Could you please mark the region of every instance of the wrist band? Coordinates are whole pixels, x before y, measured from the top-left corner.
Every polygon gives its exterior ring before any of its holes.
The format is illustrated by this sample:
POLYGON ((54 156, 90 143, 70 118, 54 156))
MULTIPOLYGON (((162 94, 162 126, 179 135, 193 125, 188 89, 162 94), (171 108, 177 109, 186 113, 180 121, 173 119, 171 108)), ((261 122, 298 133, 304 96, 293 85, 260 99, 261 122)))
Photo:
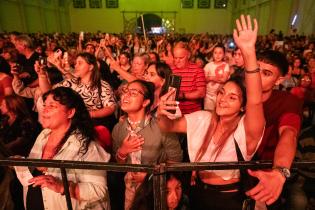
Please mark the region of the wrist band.
POLYGON ((258 66, 256 69, 252 70, 246 70, 245 68, 245 73, 251 74, 252 73, 256 73, 260 71, 260 69, 258 66))

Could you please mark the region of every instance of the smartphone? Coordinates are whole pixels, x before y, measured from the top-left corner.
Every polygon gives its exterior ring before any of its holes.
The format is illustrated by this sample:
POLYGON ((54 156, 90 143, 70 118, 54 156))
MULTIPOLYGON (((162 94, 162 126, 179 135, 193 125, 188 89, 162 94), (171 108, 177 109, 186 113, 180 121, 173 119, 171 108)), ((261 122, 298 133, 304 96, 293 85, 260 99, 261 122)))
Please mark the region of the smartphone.
POLYGON ((79 35, 79 39, 82 40, 84 40, 84 32, 82 30, 79 35))
POLYGON ((63 58, 65 63, 68 63, 69 59, 68 52, 64 52, 63 58))
POLYGON ((58 49, 54 52, 54 58, 56 59, 60 58, 62 54, 62 50, 58 49))
POLYGON ((39 57, 39 64, 43 66, 46 66, 47 65, 47 61, 46 57, 40 56, 39 57))
MULTIPOLYGON (((178 99, 181 82, 181 78, 182 80, 181 76, 176 75, 172 74, 170 77, 170 79, 168 85, 168 91, 172 90, 170 89, 175 89, 175 94, 171 95, 168 99, 168 100, 177 101, 178 99)), ((175 110, 171 110, 168 112, 174 113, 177 111, 175 110)))

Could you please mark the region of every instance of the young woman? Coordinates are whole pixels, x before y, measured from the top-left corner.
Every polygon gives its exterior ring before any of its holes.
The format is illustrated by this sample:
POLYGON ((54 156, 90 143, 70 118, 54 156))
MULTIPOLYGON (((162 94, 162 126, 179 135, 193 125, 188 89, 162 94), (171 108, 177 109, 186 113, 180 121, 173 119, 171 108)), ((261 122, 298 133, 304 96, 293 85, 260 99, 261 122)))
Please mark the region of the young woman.
MULTIPOLYGON (((123 87, 121 99, 121 109, 126 113, 126 117, 114 127, 112 134, 113 140, 113 148, 117 162, 123 163, 144 164, 155 164, 163 162, 180 162, 182 159, 182 151, 178 140, 175 134, 164 133, 160 131, 155 118, 151 117, 150 112, 154 99, 154 86, 151 82, 147 82, 142 80, 136 80, 123 87)), ((142 182, 146 174, 137 172, 138 173, 128 172, 125 177, 125 183, 126 187, 125 196, 125 209, 129 209, 133 201, 136 190, 142 182)))
POLYGON ((299 80, 304 73, 305 73, 302 67, 302 63, 301 58, 297 57, 295 57, 293 61, 292 67, 291 65, 289 68, 289 73, 291 77, 295 78, 295 80, 299 80))
POLYGON ((225 53, 225 49, 223 45, 219 44, 215 46, 213 53, 213 61, 207 64, 204 68, 206 79, 207 84, 206 89, 206 96, 204 99, 204 109, 206 110, 210 110, 210 111, 215 109, 216 98, 217 92, 227 80, 229 78, 230 72, 228 63, 224 62, 225 53))
MULTIPOLYGON (((176 101, 169 101, 168 97, 175 93, 171 91, 162 96, 158 111, 158 125, 163 131, 187 133, 187 140, 189 157, 191 162, 212 162, 237 161, 238 157, 236 151, 236 145, 240 148, 242 155, 245 160, 250 160, 256 150, 263 135, 264 126, 265 122, 263 110, 262 99, 261 80, 255 54, 255 45, 258 29, 256 20, 254 20, 254 29, 252 29, 251 19, 248 15, 247 22, 242 14, 241 21, 237 20, 237 28, 239 33, 234 32, 234 40, 244 55, 246 71, 245 72, 245 78, 246 90, 241 79, 234 78, 225 83, 219 91, 217 97, 215 112, 200 111, 189 114, 175 120, 168 119, 169 110, 175 110, 176 101)), ((192 184, 195 184, 192 190, 192 209, 214 209, 218 210, 225 209, 242 209, 242 202, 244 198, 244 194, 240 192, 239 185, 240 177, 239 170, 208 170, 194 173, 192 184)))
POLYGON ((169 83, 169 79, 171 74, 171 70, 169 66, 167 64, 161 63, 151 63, 145 72, 145 77, 144 75, 145 80, 153 83, 155 87, 154 96, 154 102, 151 107, 152 112, 155 114, 156 111, 160 100, 160 96, 164 95, 167 91, 167 84, 169 83))
POLYGON ((24 101, 22 97, 15 95, 10 95, 4 97, 1 103, 1 107, 0 108, 1 112, 0 121, 1 119, 0 130, 0 140, 4 145, 8 153, 11 153, 11 155, 16 155, 27 156, 34 142, 39 131, 39 127, 37 123, 32 118, 24 101))
POLYGON ((172 172, 174 173, 168 173, 166 179, 166 198, 168 210, 189 210, 189 200, 186 194, 184 194, 182 184, 182 177, 177 173, 172 172))
MULTIPOLYGON (((189 200, 186 194, 183 193, 182 183, 182 179, 180 174, 172 172, 166 174, 166 204, 168 210, 190 210, 189 204, 189 200)), ((137 190, 136 194, 135 199, 132 205, 131 210, 151 210, 154 208, 153 185, 153 180, 151 175, 146 175, 145 179, 141 185, 137 190)))
MULTIPOLYGON (((100 79, 100 73, 95 56, 88 53, 80 53, 76 59, 75 69, 73 73, 75 77, 71 79, 67 79, 55 85, 54 87, 60 87, 58 86, 68 87, 78 92, 83 99, 89 112, 91 117, 96 125, 103 125, 111 130, 115 122, 114 114, 116 103, 112 89, 108 83, 100 79)), ((39 70, 39 81, 40 87, 42 92, 45 92, 51 88, 50 82, 48 80, 47 74, 44 70, 39 70)))
MULTIPOLYGON (((71 89, 64 87, 59 87, 49 91, 43 96, 45 105, 42 124, 45 129, 39 135, 30 153, 29 158, 51 160, 49 159, 58 160, 89 161, 105 162, 109 161, 110 155, 103 150, 100 145, 95 142, 95 132, 91 118, 80 95, 71 89)), ((67 172, 69 183, 69 188, 73 209, 90 209, 93 205, 93 209, 110 209, 109 197, 107 189, 106 176, 106 171, 92 170, 72 169, 67 172)), ((59 168, 48 168, 40 167, 31 172, 34 177, 28 181, 33 184, 25 188, 25 201, 27 209, 67 209, 66 200, 64 194, 64 187, 61 180, 61 174, 59 168)))

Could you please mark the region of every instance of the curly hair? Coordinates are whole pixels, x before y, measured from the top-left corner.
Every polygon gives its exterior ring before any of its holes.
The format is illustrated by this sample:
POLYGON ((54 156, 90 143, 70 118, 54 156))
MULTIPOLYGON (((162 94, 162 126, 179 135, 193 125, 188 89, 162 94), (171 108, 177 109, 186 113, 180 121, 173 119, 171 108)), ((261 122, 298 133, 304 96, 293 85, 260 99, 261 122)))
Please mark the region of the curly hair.
POLYGON ((78 139, 81 142, 81 146, 78 152, 84 154, 87 152, 90 142, 96 140, 96 134, 94 129, 93 122, 91 118, 83 100, 79 94, 70 88, 64 87, 58 87, 49 91, 43 95, 43 100, 45 101, 49 95, 52 95, 53 99, 63 105, 68 109, 74 109, 75 113, 71 120, 71 124, 69 128, 65 134, 63 138, 57 147, 56 151, 60 150, 63 145, 72 134, 76 135, 78 139))

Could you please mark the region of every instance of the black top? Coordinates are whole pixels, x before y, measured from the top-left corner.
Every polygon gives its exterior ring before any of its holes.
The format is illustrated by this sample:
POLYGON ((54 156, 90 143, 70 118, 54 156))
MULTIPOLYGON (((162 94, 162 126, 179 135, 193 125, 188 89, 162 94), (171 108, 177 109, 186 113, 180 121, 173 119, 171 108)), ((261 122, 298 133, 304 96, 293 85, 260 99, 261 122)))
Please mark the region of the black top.
POLYGON ((18 58, 18 62, 22 67, 21 72, 26 72, 30 74, 30 76, 29 78, 25 78, 21 79, 25 85, 29 85, 30 84, 38 78, 37 74, 34 68, 35 61, 39 59, 39 54, 36 52, 34 52, 28 60, 25 56, 20 55, 18 58))
MULTIPOLYGON (((7 150, 12 154, 10 155, 15 155, 28 156, 29 152, 33 145, 36 138, 39 133, 39 124, 31 119, 25 119, 17 118, 11 126, 6 123, 5 121, 1 122, 0 129, 0 140, 4 145, 7 150)), ((3 114, 0 118, 0 119, 4 119, 4 115, 3 114)))
MULTIPOLYGON (((26 199, 26 210, 44 210, 44 206, 42 194, 41 187, 39 186, 34 187, 31 185, 29 185, 27 194, 26 199)), ((34 177, 38 176, 43 175, 43 173, 35 168, 35 170, 33 170, 32 174, 34 177)))

